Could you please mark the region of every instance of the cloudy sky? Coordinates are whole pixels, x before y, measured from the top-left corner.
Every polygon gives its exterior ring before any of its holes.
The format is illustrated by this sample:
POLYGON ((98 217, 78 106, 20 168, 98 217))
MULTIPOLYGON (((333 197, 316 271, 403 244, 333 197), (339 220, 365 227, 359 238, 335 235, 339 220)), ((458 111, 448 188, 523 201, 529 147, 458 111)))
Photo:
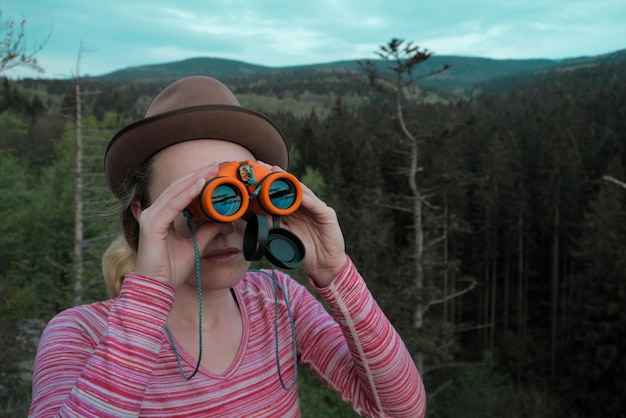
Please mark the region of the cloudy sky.
MULTIPOLYGON (((154 0, 0 0, 1 20, 27 20, 25 29, 27 45, 32 48, 48 39, 38 57, 45 70, 43 78, 68 78, 76 74, 76 65, 82 43, 80 75, 100 75, 126 67, 175 61, 193 57, 215 57, 232 59, 274 67, 373 57, 377 47, 395 37, 410 41, 439 55, 457 55, 496 58, 564 58, 607 53, 626 48, 626 0, 308 0, 194 0, 176 1, 154 0)), ((12 77, 33 76, 31 71, 15 70, 8 74, 12 77)))

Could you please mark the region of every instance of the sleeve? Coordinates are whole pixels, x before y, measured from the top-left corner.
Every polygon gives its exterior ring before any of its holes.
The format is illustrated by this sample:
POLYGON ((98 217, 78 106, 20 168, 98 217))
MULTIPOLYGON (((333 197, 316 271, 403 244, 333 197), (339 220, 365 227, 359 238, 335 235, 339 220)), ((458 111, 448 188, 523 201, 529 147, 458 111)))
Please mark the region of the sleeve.
POLYGON ((321 304, 313 303, 298 312, 298 344, 301 362, 306 365, 329 386, 338 392, 343 400, 352 404, 355 411, 362 416, 387 417, 424 417, 426 408, 425 391, 421 378, 413 360, 400 337, 375 301, 352 261, 348 261, 338 276, 327 288, 318 288, 310 278, 311 285, 320 293, 335 320, 326 312, 321 304))
POLYGON ((50 321, 43 334, 38 349, 33 377, 33 396, 29 417, 127 417, 138 416, 142 399, 162 345, 164 328, 174 300, 174 289, 168 285, 152 279, 138 276, 126 276, 119 296, 112 304, 108 314, 84 307, 73 308, 58 315, 50 321))

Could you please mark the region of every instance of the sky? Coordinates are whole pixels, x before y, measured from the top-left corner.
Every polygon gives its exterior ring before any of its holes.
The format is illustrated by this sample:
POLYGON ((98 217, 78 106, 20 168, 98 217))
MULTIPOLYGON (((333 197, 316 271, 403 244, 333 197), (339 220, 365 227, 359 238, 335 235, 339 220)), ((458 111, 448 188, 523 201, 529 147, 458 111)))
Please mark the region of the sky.
MULTIPOLYGON (((198 57, 226 58, 272 67, 312 64, 376 57, 375 51, 393 38, 405 39, 438 55, 455 55, 505 59, 542 58, 558 59, 605 54, 626 48, 626 0, 304 0, 196 0, 174 1, 152 0, 0 0, 0 22, 25 20, 25 44, 29 50, 44 44, 36 56, 46 73, 39 74, 21 68, 4 74, 13 77, 70 78, 76 75, 101 75, 123 68, 169 62, 198 57)), ((7 32, 0 31, 0 41, 7 32)))

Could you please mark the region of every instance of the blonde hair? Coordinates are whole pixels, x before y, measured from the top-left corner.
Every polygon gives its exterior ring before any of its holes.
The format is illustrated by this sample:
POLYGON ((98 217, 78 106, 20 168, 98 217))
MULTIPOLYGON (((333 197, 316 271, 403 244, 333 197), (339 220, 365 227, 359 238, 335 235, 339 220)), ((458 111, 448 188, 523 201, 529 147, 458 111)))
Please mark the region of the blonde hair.
POLYGON ((125 275, 130 274, 135 270, 136 260, 136 252, 128 243, 124 235, 121 234, 116 237, 105 251, 102 258, 102 270, 106 288, 110 297, 114 298, 119 295, 125 275))

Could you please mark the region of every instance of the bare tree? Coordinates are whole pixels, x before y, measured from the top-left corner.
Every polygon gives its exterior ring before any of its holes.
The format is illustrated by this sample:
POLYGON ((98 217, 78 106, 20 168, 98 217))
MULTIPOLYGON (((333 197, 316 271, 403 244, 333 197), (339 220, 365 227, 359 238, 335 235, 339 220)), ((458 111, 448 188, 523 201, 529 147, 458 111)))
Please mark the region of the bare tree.
POLYGON ((86 298, 90 297, 89 291, 100 284, 100 258, 106 244, 110 242, 110 235, 97 232, 103 222, 109 226, 110 220, 111 195, 104 183, 104 175, 101 171, 101 165, 108 140, 114 131, 119 130, 121 125, 128 122, 116 115, 114 122, 95 121, 90 112, 90 95, 100 95, 100 91, 89 91, 89 85, 81 75, 80 66, 84 53, 89 52, 80 41, 74 77, 75 106, 72 110, 76 137, 75 150, 74 217, 74 263, 73 302, 75 306, 84 303, 86 298))
POLYGON ((25 41, 25 30, 26 20, 24 19, 18 24, 12 19, 2 20, 2 13, 0 10, 0 74, 16 67, 26 67, 41 73, 45 72, 37 60, 36 56, 43 48, 49 39, 50 35, 42 42, 29 49, 25 41))
POLYGON ((76 276, 74 283, 73 302, 76 307, 82 303, 85 288, 84 283, 84 255, 83 250, 84 242, 84 219, 83 215, 84 203, 83 191, 84 193, 83 150, 82 102, 80 78, 80 61, 82 56, 83 48, 81 43, 76 65, 75 85, 76 103, 76 119, 75 123, 76 133, 76 150, 75 211, 74 252, 76 276))
MULTIPOLYGON (((375 62, 369 60, 357 62, 366 73, 371 87, 393 98, 395 106, 395 114, 401 134, 400 145, 407 156, 405 174, 410 190, 410 202, 408 211, 412 214, 412 227, 414 247, 412 251, 413 267, 413 285, 417 298, 413 312, 413 327, 418 331, 423 327, 425 311, 436 305, 443 304, 468 292, 475 286, 476 281, 470 281, 469 285, 459 290, 449 291, 439 297, 432 297, 428 300, 421 300, 425 290, 425 251, 433 247, 434 243, 425 241, 424 209, 429 206, 428 195, 418 181, 423 169, 421 165, 421 136, 415 131, 417 128, 410 129, 405 121, 404 106, 408 90, 415 86, 418 80, 446 71, 451 66, 447 63, 441 68, 420 76, 414 74, 415 68, 430 58, 432 53, 409 42, 405 44, 404 40, 394 38, 387 45, 381 45, 376 54, 388 64, 387 68, 391 71, 391 77, 378 70, 375 62)), ((424 367, 424 354, 418 351, 414 356, 418 368, 423 371, 424 367)), ((447 236, 435 238, 437 242, 444 242, 447 236)), ((448 131, 445 136, 455 134, 448 131)), ((407 211, 406 207, 396 209, 407 211)))

